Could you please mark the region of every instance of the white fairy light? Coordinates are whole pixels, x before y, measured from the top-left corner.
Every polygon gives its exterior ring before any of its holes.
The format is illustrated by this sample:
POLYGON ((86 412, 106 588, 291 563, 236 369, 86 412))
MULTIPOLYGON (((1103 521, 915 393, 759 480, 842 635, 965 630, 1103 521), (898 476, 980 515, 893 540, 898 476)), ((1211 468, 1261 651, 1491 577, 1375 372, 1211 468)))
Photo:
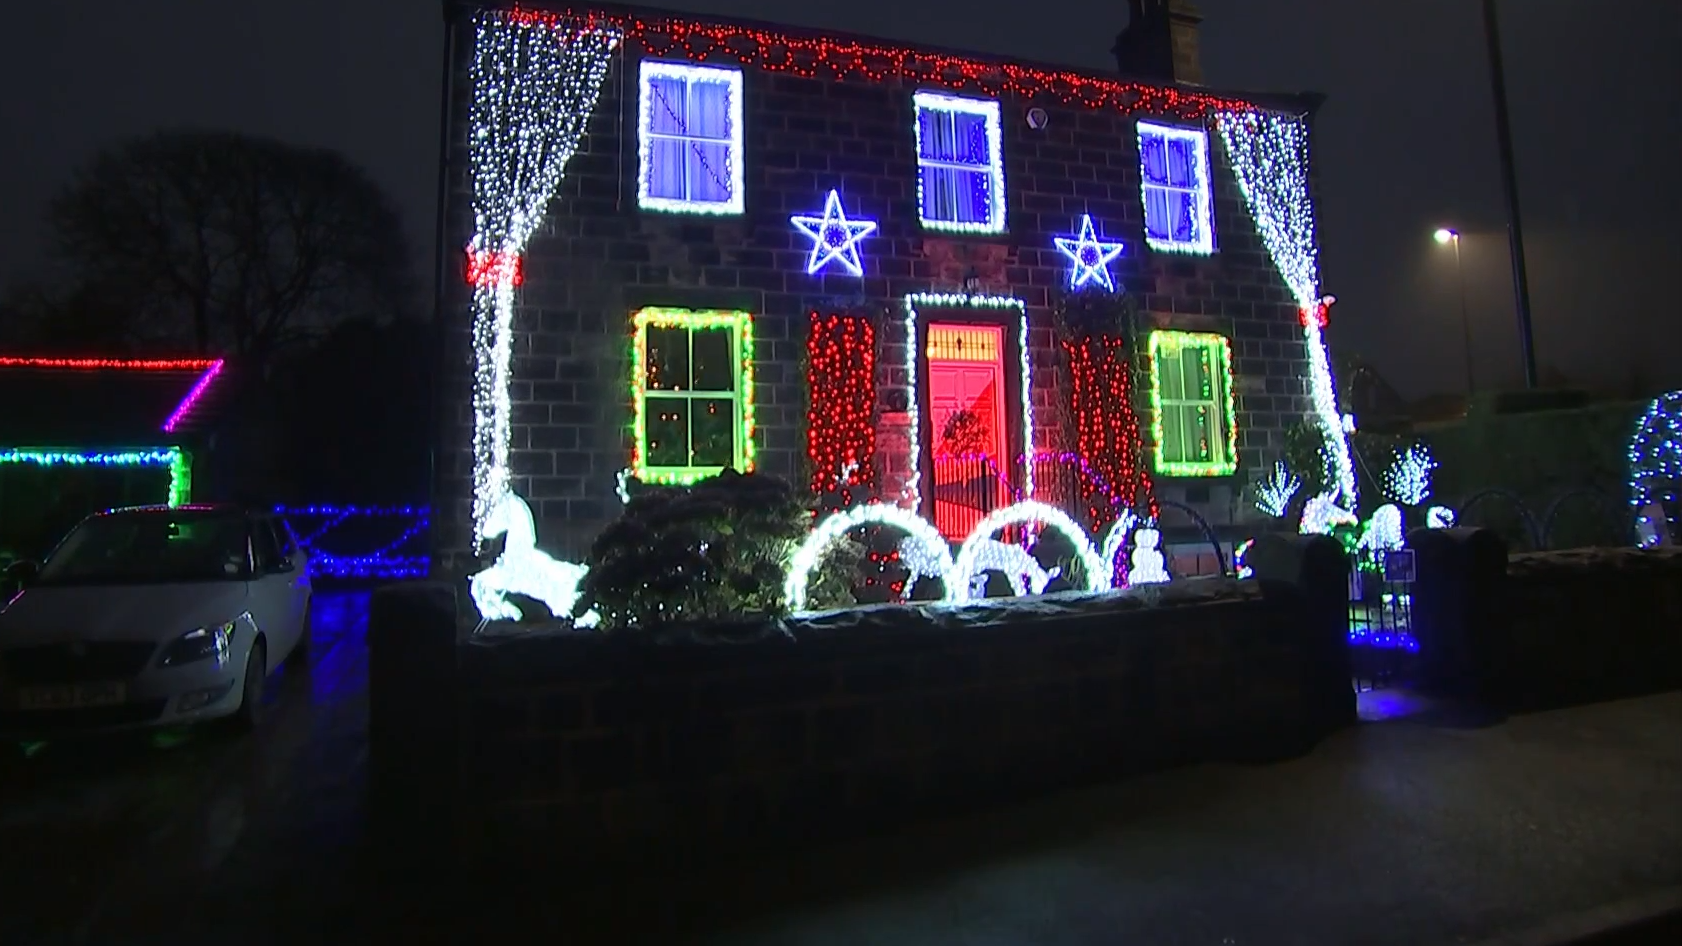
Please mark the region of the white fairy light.
POLYGON ((1375 559, 1385 551, 1399 549, 1405 544, 1403 511, 1396 504, 1385 504, 1374 511, 1365 528, 1358 546, 1370 553, 1375 559))
POLYGON ((510 386, 514 290, 520 275, 520 257, 544 216, 586 127, 621 34, 610 28, 505 11, 482 11, 475 16, 475 45, 470 71, 469 144, 475 228, 468 250, 473 278, 474 351, 474 539, 483 540, 493 507, 509 490, 510 386))
POLYGON ((1456 522, 1456 514, 1453 509, 1445 506, 1432 506, 1426 512, 1426 519, 1427 527, 1433 529, 1454 527, 1456 522))
POLYGON ((976 525, 960 548, 946 580, 947 599, 959 603, 972 595, 970 580, 982 569, 981 556, 996 532, 1010 525, 1044 524, 1064 534, 1074 546, 1085 573, 1086 590, 1093 592, 1108 590, 1111 586, 1110 576, 1105 570, 1105 564, 1085 530, 1063 511, 1053 506, 1033 500, 1026 500, 991 512, 976 525))
POLYGON ((787 565, 784 588, 784 601, 791 611, 802 611, 806 607, 809 579, 828 546, 851 529, 870 524, 879 524, 898 528, 927 549, 944 583, 950 580, 952 558, 946 540, 933 526, 916 514, 898 506, 878 503, 870 503, 832 514, 821 522, 794 551, 787 565))
POLYGON ((1171 577, 1164 567, 1164 557, 1159 548, 1160 534, 1156 528, 1144 527, 1135 532, 1127 579, 1130 588, 1146 584, 1170 582, 1171 577))
MULTIPOLYGON (((1023 465, 1023 496, 1032 496, 1034 491, 1032 458, 1035 454, 1028 324, 1025 301, 1013 297, 940 293, 912 293, 904 298, 908 400, 912 412, 920 410, 916 385, 918 363, 917 328, 920 308, 1016 309, 1018 313, 1019 367, 1024 450, 1023 465)), ((909 481, 904 493, 913 509, 920 505, 919 421, 914 419, 910 429, 910 452, 909 481)))
POLYGON ((1671 525, 1665 510, 1677 508, 1679 486, 1682 482, 1682 391, 1672 391, 1653 400, 1638 422, 1630 440, 1628 451, 1630 467, 1630 504, 1635 510, 1638 546, 1651 547, 1667 544, 1673 539, 1671 525))
MULTIPOLYGON (((945 573, 950 561, 950 550, 946 548, 944 543, 935 547, 913 535, 905 535, 897 545, 898 558, 913 578, 938 578, 944 581, 945 573), (944 550, 945 554, 939 554, 944 550)), ((914 582, 907 582, 907 593, 914 582)))
POLYGON ((642 210, 705 214, 740 214, 744 211, 743 110, 743 77, 741 69, 646 59, 640 63, 638 129, 639 158, 638 205, 642 210), (677 143, 702 165, 703 170, 719 179, 715 182, 727 192, 721 200, 686 194, 682 196, 662 196, 652 193, 652 179, 656 172, 655 141, 661 139, 677 143), (724 117, 726 124, 724 139, 693 137, 688 109, 701 99, 694 87, 699 86, 721 89, 725 98, 724 117), (666 103, 653 84, 660 78, 680 80, 684 90, 679 103, 666 103), (703 159, 703 145, 723 144, 723 168, 713 168, 703 159), (669 118, 677 126, 675 135, 654 131, 659 117, 669 118), (683 115, 672 113, 681 103, 683 115))
POLYGON ((1309 185, 1309 132, 1306 120, 1299 116, 1249 111, 1220 113, 1216 119, 1233 170, 1261 238, 1299 308, 1309 357, 1310 389, 1315 414, 1328 449, 1337 490, 1334 496, 1346 510, 1357 507, 1358 490, 1343 417, 1337 409, 1335 387, 1320 323, 1331 298, 1320 295, 1314 210, 1309 185))
POLYGON ((1038 562, 1028 550, 1021 545, 988 538, 980 542, 973 557, 973 570, 969 584, 969 595, 972 599, 984 596, 986 573, 995 571, 1003 574, 1011 586, 1014 595, 1019 597, 1031 593, 1035 595, 1043 594, 1045 587, 1060 574, 1061 568, 1055 566, 1048 570, 1038 562))
POLYGON ((1354 525, 1359 522, 1353 514, 1336 503, 1335 494, 1328 492, 1313 497, 1307 501, 1299 526, 1299 533, 1331 535, 1335 526, 1354 525))
MULTIPOLYGON (((527 502, 510 490, 493 508, 486 527, 485 538, 504 537, 504 550, 489 567, 469 577, 470 596, 482 618, 487 621, 502 620, 519 621, 523 612, 507 598, 511 594, 520 594, 543 602, 556 618, 568 618, 578 600, 580 584, 588 572, 587 566, 554 559, 537 548, 534 521, 527 502)), ((592 611, 574 621, 577 626, 594 626, 599 617, 592 611)))
POLYGON ((1118 559, 1139 520, 1131 510, 1123 509, 1116 520, 1109 527, 1102 542, 1100 554, 1105 566, 1105 573, 1113 583, 1118 564, 1118 559))
POLYGON ((1276 518, 1284 517, 1294 496, 1302 486, 1301 480, 1290 472, 1283 461, 1277 461, 1273 470, 1269 477, 1258 484, 1256 490, 1255 505, 1261 512, 1276 518))
POLYGON ((1386 496, 1396 502, 1410 506, 1420 506, 1430 495, 1432 473, 1438 465, 1425 444, 1415 444, 1403 451, 1396 452, 1391 465, 1384 473, 1384 488, 1386 496))

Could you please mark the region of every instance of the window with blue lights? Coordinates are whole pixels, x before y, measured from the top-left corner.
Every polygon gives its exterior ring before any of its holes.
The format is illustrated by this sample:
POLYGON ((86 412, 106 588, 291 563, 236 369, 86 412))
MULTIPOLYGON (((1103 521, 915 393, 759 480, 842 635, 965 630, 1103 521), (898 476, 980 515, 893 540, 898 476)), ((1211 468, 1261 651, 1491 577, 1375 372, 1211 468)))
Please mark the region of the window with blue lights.
POLYGON ((644 60, 639 74, 639 206, 646 210, 686 213, 738 214, 743 212, 742 109, 742 72, 738 69, 644 60))
POLYGON ((1214 241, 1207 133, 1204 129, 1163 125, 1141 121, 1138 125, 1142 196, 1147 244, 1154 250, 1207 255, 1214 251, 1214 241))
POLYGON ((918 203, 921 222, 929 229, 996 234, 1005 230, 1004 182, 1001 149, 1001 116, 999 102, 921 92, 914 95, 918 165, 918 203))

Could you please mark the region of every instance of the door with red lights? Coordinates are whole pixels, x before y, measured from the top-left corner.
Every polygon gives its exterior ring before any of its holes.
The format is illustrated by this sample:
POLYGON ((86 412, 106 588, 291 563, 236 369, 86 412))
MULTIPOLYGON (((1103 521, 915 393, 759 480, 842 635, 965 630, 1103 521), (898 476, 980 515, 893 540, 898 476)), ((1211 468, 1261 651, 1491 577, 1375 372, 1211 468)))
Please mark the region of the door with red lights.
POLYGON ((927 381, 925 403, 931 440, 925 454, 932 461, 932 518, 937 528, 949 538, 963 539, 987 513, 1009 503, 1010 479, 1005 405, 1004 330, 998 325, 932 323, 928 326, 926 348, 927 381))

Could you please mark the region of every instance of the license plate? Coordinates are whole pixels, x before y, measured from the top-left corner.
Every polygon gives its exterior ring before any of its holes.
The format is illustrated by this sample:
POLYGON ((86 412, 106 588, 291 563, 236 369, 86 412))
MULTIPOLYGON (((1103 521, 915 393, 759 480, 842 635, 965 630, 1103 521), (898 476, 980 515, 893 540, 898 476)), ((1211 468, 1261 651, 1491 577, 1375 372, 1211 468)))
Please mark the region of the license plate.
POLYGON ((23 688, 19 692, 19 705, 21 710, 48 710, 111 706, 123 703, 126 697, 125 686, 120 683, 94 683, 88 684, 67 685, 23 688))

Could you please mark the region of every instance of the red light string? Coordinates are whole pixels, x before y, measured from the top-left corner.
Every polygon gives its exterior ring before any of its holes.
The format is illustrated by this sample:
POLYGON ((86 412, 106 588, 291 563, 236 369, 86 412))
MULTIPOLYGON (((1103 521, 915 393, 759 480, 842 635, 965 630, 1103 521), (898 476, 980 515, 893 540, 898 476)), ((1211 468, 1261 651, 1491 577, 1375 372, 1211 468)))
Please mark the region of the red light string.
POLYGON ((819 497, 835 496, 825 504, 837 509, 847 508, 872 498, 876 485, 874 408, 876 399, 874 327, 864 316, 811 312, 807 346, 807 377, 810 400, 808 415, 808 455, 810 462, 812 491, 819 497))
POLYGON ((205 371, 214 367, 219 369, 222 362, 218 359, 149 359, 30 357, 0 356, 0 368, 30 368, 56 370, 125 370, 163 372, 205 371))
POLYGON ((1095 524, 1113 519, 1117 512, 1110 504, 1112 495, 1137 512, 1143 507, 1153 518, 1158 512, 1151 476, 1143 460, 1143 440, 1132 404, 1132 368, 1127 355, 1125 340, 1116 335, 1088 335, 1062 341, 1071 374, 1070 406, 1076 434, 1077 455, 1084 459, 1091 475, 1082 476, 1082 484, 1095 524), (1099 489, 1097 480, 1109 485, 1107 490, 1099 489))
POLYGON ((478 288, 489 288, 505 280, 515 287, 522 286, 524 277, 523 260, 519 255, 496 251, 480 251, 468 246, 466 250, 465 277, 467 284, 478 288))
POLYGON ((572 29, 615 28, 649 55, 703 62, 729 57, 746 66, 805 77, 858 78, 876 82, 898 79, 992 96, 1049 97, 1094 109, 1200 119, 1220 111, 1249 111, 1250 102, 1177 88, 1111 79, 1070 71, 1011 64, 857 41, 800 36, 737 25, 689 21, 673 17, 614 15, 597 12, 539 11, 516 7, 507 14, 515 22, 542 23, 572 29))

